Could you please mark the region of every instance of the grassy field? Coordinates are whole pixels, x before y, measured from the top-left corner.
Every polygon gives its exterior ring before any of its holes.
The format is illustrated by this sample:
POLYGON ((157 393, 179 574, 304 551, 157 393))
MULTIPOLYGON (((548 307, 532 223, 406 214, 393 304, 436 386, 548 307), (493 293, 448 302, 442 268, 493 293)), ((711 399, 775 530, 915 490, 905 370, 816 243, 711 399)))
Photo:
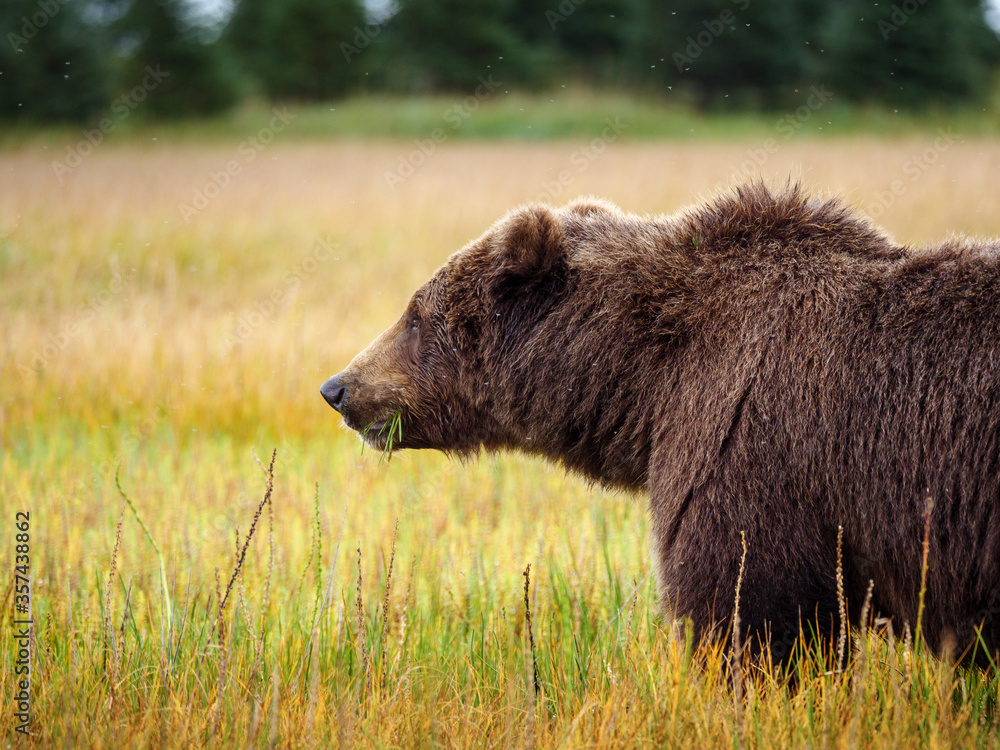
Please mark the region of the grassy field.
POLYGON ((643 499, 607 494, 542 463, 515 456, 486 457, 465 466, 428 453, 401 453, 387 463, 361 448, 318 394, 320 384, 398 315, 410 293, 450 254, 516 203, 537 198, 558 203, 593 192, 636 212, 671 212, 747 175, 799 179, 821 194, 840 194, 909 243, 937 241, 952 231, 1000 236, 1000 143, 948 125, 903 138, 788 136, 771 124, 724 139, 649 142, 596 129, 583 140, 488 143, 445 138, 431 148, 412 139, 319 141, 296 135, 294 119, 267 143, 250 144, 265 123, 209 140, 134 137, 82 150, 78 133, 30 138, 0 151, 0 383, 0 557, 9 572, 15 564, 15 512, 29 512, 32 597, 31 738, 16 737, 14 575, 2 583, 0 710, 6 741, 48 747, 325 747, 998 746, 998 676, 949 668, 903 639, 852 637, 850 666, 838 673, 827 654, 804 659, 793 690, 780 678, 752 674, 741 696, 733 696, 719 649, 694 643, 657 614, 643 499))
MULTIPOLYGON (((682 94, 670 92, 638 97, 634 92, 595 91, 570 85, 535 94, 509 90, 503 83, 487 76, 478 87, 463 94, 403 98, 378 94, 356 96, 331 103, 304 104, 292 103, 277 108, 294 116, 294 126, 283 132, 282 141, 343 138, 425 138, 440 127, 451 140, 505 140, 528 141, 600 137, 607 120, 617 118, 628 124, 628 138, 634 140, 668 139, 697 142, 708 140, 763 139, 788 131, 824 139, 872 135, 891 138, 937 135, 937 130, 951 128, 967 137, 995 137, 1000 135, 1000 85, 983 105, 970 105, 960 110, 929 107, 921 112, 850 103, 822 84, 794 92, 785 108, 772 111, 707 111, 696 108, 682 94)), ((129 100, 130 108, 110 106, 94 118, 93 129, 105 118, 104 137, 109 142, 139 143, 157 141, 195 143, 236 141, 269 126, 274 105, 251 99, 228 113, 207 120, 149 121, 141 101, 129 100)), ((55 144, 79 139, 80 128, 69 126, 39 128, 29 123, 0 129, 0 144, 17 144, 32 140, 55 144)), ((156 97, 155 87, 141 97, 156 97)))

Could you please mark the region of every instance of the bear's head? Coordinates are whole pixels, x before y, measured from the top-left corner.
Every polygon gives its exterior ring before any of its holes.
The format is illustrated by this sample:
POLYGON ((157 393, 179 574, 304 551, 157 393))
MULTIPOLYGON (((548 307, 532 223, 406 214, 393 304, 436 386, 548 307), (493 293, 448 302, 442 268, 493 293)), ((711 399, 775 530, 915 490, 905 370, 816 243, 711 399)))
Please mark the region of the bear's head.
POLYGON ((487 449, 513 446, 519 442, 516 413, 516 380, 509 377, 533 328, 556 306, 566 290, 568 268, 560 219, 549 207, 532 204, 509 213, 475 241, 458 251, 414 294, 401 317, 350 362, 345 370, 326 381, 320 389, 324 398, 369 445, 383 451, 391 438, 392 448, 433 448, 464 455, 487 449))

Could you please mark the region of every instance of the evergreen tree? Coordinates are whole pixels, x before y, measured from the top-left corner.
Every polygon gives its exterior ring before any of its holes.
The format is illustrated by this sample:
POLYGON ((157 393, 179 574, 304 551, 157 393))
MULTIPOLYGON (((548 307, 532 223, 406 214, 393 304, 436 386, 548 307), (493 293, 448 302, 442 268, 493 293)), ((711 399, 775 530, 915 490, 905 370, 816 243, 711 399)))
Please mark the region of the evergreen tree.
POLYGON ((671 0, 553 0, 539 5, 532 0, 396 0, 387 19, 368 25, 363 0, 238 0, 222 37, 197 20, 198 0, 1 0, 0 11, 0 117, 86 121, 101 115, 122 96, 139 90, 143 112, 155 117, 216 112, 236 102, 248 77, 267 97, 323 100, 361 89, 472 92, 489 80, 488 92, 511 86, 552 86, 576 80, 599 85, 651 85, 689 91, 702 106, 787 108, 801 103, 803 86, 825 85, 839 98, 909 106, 971 102, 988 95, 1000 60, 1000 39, 986 23, 984 0, 767 0, 671 0))
POLYGON ((191 22, 189 6, 182 0, 131 0, 128 10, 115 25, 120 46, 127 50, 127 61, 122 70, 122 87, 127 90, 137 85, 146 78, 150 69, 163 72, 162 78, 148 94, 143 110, 154 116, 167 117, 215 113, 234 105, 241 95, 241 83, 224 47, 216 41, 205 41, 206 30, 191 22))
POLYGON ((831 9, 825 25, 825 77, 837 92, 854 99, 868 99, 888 103, 919 107, 938 102, 951 103, 983 97, 987 91, 1000 47, 996 34, 987 26, 984 7, 979 0, 939 0, 935 3, 903 2, 876 5, 863 0, 844 0, 831 9))
POLYGON ((5 36, 0 42, 0 117, 39 120, 87 121, 97 115, 108 99, 111 89, 111 71, 107 61, 107 39, 98 25, 85 21, 83 14, 84 3, 59 3, 54 1, 42 7, 37 0, 5 0, 0 6, 0 26, 5 36))
POLYGON ((320 100, 343 95, 362 78, 362 69, 352 65, 354 55, 344 51, 366 24, 364 10, 359 0, 238 0, 226 35, 245 70, 250 73, 262 90, 271 97, 320 100))
POLYGON ((341 48, 341 44, 350 41, 357 28, 364 25, 366 19, 359 0, 285 0, 280 5, 281 11, 274 23, 274 50, 280 63, 273 67, 265 79, 272 96, 320 100, 343 95, 355 80, 355 73, 341 48))
POLYGON ((239 58, 241 64, 256 66, 271 39, 276 12, 279 7, 278 3, 261 0, 236 0, 224 33, 225 38, 239 58))
POLYGON ((774 107, 783 104, 795 87, 805 79, 809 53, 805 45, 805 3, 800 0, 770 0, 766 3, 757 3, 746 0, 683 0, 672 5, 670 18, 659 37, 658 54, 681 86, 691 91, 701 104, 731 108, 750 106, 774 107))
POLYGON ((267 0, 237 0, 224 33, 224 41, 231 50, 236 61, 243 71, 258 87, 266 91, 264 81, 268 72, 278 64, 274 48, 274 27, 280 8, 280 3, 267 0))
POLYGON ((619 84, 634 80, 639 60, 637 43, 644 32, 642 25, 646 0, 563 0, 542 11, 536 8, 533 26, 538 27, 537 20, 543 20, 541 26, 555 41, 571 73, 595 84, 619 84))
POLYGON ((481 79, 490 76, 505 85, 529 80, 540 72, 533 53, 510 24, 512 0, 399 0, 398 10, 389 22, 386 35, 380 41, 386 54, 387 78, 397 86, 410 90, 442 90, 467 91, 475 89, 481 79))

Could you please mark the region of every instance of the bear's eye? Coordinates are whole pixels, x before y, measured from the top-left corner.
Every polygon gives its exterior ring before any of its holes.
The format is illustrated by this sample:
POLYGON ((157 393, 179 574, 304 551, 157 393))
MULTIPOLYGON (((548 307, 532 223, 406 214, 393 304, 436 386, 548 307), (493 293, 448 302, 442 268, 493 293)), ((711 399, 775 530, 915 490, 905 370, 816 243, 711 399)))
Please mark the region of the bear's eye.
POLYGON ((420 323, 420 319, 414 316, 410 320, 409 326, 411 331, 418 331, 420 323))

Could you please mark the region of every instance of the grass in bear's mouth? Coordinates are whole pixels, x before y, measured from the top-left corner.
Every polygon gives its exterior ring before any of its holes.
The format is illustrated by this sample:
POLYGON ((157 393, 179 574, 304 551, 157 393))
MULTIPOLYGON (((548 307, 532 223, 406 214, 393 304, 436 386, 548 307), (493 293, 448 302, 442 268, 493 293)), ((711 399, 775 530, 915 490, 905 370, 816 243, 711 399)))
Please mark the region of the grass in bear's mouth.
MULTIPOLYGON (((391 417, 381 422, 377 432, 377 437, 384 439, 380 461, 390 462, 394 449, 402 439, 402 410, 396 410, 391 417)), ((380 420, 374 420, 362 431, 362 450, 367 441, 368 434, 379 425, 380 420)))

